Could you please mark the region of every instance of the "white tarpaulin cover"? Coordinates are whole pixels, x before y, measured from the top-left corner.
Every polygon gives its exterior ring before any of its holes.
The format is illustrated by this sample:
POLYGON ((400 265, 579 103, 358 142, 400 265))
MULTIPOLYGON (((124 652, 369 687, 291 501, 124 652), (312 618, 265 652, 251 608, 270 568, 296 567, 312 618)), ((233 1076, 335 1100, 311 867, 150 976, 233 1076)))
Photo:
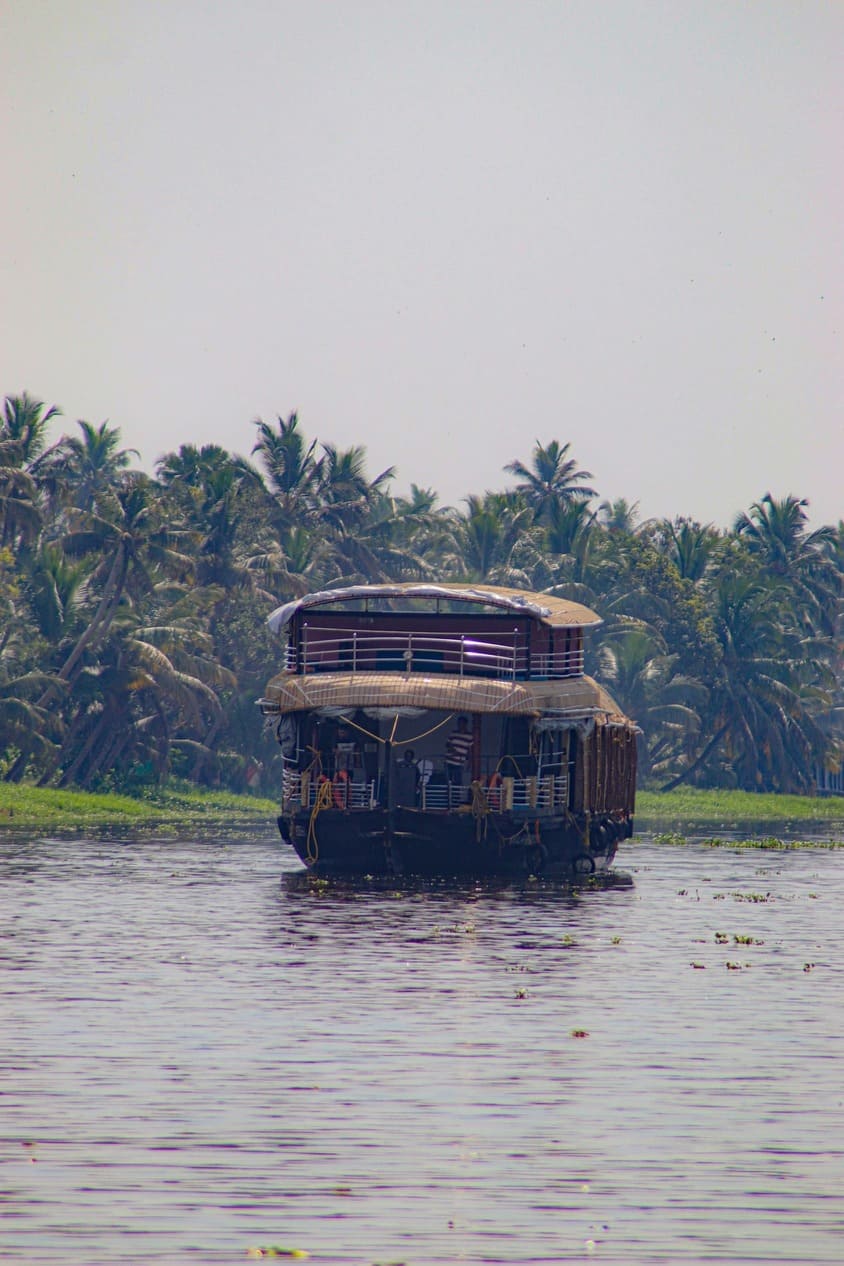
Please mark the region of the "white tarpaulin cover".
POLYGON ((322 591, 296 599, 277 608, 267 619, 273 633, 280 634, 297 611, 314 607, 359 600, 394 599, 425 599, 485 604, 524 614, 555 626, 596 626, 602 622, 599 616, 584 605, 551 595, 493 586, 466 586, 445 584, 397 583, 396 584, 358 585, 339 589, 322 591))

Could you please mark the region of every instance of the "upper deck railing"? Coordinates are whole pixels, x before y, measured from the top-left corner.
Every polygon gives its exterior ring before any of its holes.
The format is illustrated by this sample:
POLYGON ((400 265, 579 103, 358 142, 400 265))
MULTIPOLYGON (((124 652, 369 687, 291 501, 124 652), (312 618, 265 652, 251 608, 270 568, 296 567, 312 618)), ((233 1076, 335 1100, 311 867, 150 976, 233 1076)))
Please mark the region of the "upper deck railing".
POLYGON ((356 673, 388 672, 451 675, 461 677, 489 677, 501 680, 574 677, 584 675, 582 644, 565 651, 530 652, 524 631, 518 629, 496 631, 494 638, 484 638, 469 634, 396 631, 365 631, 353 627, 341 628, 304 622, 301 627, 301 639, 287 646, 285 667, 288 672, 302 674, 331 672, 356 673))

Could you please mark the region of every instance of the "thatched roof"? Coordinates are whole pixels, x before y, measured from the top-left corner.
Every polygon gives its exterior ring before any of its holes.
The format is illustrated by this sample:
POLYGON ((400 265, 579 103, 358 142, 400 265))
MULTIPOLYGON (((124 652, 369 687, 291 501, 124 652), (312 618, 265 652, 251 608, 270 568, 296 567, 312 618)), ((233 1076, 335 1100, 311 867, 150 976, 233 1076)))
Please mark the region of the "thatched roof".
POLYGON ((283 713, 341 707, 350 711, 371 708, 417 708, 426 710, 537 716, 550 713, 585 715, 597 713, 623 720, 620 710, 607 691, 590 677, 530 682, 512 682, 478 678, 388 673, 323 673, 298 676, 281 673, 268 682, 263 703, 268 711, 283 713))
POLYGON ((304 596, 277 608, 267 619, 273 632, 280 633, 299 610, 370 600, 444 601, 478 604, 527 615, 551 627, 594 627, 603 622, 597 614, 581 604, 547 594, 490 585, 398 583, 348 586, 342 589, 326 590, 304 596))

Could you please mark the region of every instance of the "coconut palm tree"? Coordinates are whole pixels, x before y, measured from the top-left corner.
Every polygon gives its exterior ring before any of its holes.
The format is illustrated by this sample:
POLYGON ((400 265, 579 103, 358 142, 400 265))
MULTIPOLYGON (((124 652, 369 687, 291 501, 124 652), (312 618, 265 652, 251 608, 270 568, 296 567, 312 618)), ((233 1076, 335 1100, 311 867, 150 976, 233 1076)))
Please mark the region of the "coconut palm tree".
POLYGON ((482 497, 471 495, 466 500, 466 513, 452 515, 452 538, 450 550, 444 558, 445 570, 455 579, 478 582, 487 582, 526 587, 529 583, 528 567, 534 562, 537 548, 535 534, 531 534, 532 512, 517 494, 510 493, 487 493, 482 497), (520 545, 530 552, 530 558, 517 556, 520 545))
POLYGON ((232 455, 217 445, 202 446, 182 445, 180 449, 159 459, 156 466, 159 481, 181 513, 183 527, 191 537, 196 565, 196 581, 203 585, 218 585, 228 588, 252 584, 252 578, 246 565, 246 556, 253 547, 254 535, 261 525, 260 507, 269 502, 260 474, 244 459, 232 455))
POLYGON ((554 506, 575 499, 587 500, 595 495, 594 490, 582 481, 592 478, 591 472, 577 469, 576 461, 569 456, 570 444, 561 445, 554 439, 545 447, 537 439, 532 455, 530 468, 517 459, 503 466, 505 471, 517 477, 516 491, 521 494, 532 510, 537 524, 546 522, 554 506))
POLYGON ((841 603, 841 573, 834 563, 835 529, 827 525, 813 531, 808 530, 807 501, 790 495, 778 501, 768 492, 746 512, 737 517, 734 530, 770 575, 785 581, 792 591, 801 609, 801 621, 805 629, 832 634, 841 603))
POLYGON ((170 613, 170 623, 143 626, 130 613, 120 636, 111 638, 94 673, 83 670, 79 684, 87 683, 86 704, 62 749, 60 787, 75 783, 88 787, 108 771, 146 761, 157 776, 169 769, 171 747, 178 742, 199 743, 211 719, 221 717, 222 705, 216 688, 236 685, 234 674, 218 665, 209 654, 212 640, 191 622, 170 613))
POLYGON ((712 683, 707 742, 680 774, 666 785, 666 790, 708 769, 710 780, 723 785, 726 778, 747 790, 807 791, 813 784, 815 766, 822 761, 829 742, 818 724, 818 716, 828 704, 830 679, 821 648, 782 618, 788 587, 782 582, 773 585, 766 576, 739 572, 727 565, 720 570, 715 589, 715 626, 722 650, 722 665, 712 683))
POLYGON ((54 708, 42 706, 38 701, 48 686, 55 684, 55 679, 42 671, 34 670, 9 679, 0 671, 0 777, 7 778, 23 756, 22 775, 33 756, 39 761, 49 760, 56 750, 62 729, 61 719, 54 708))
POLYGON ((27 467, 33 464, 46 448, 46 433, 50 422, 61 415, 61 410, 54 406, 47 408, 44 403, 29 396, 26 391, 19 396, 7 396, 4 401, 2 421, 0 419, 0 466, 9 461, 18 467, 27 467))
POLYGON ((98 561, 91 575, 90 588, 98 597, 95 609, 87 625, 58 670, 58 678, 71 683, 85 653, 94 650, 106 637, 124 595, 132 591, 149 593, 153 590, 155 569, 164 568, 182 577, 193 571, 193 559, 175 548, 184 534, 163 524, 151 480, 137 473, 126 477, 109 495, 104 514, 73 510, 69 512, 70 530, 63 539, 64 552, 73 557, 96 557, 98 561))
POLYGON ((362 446, 353 446, 344 450, 330 444, 323 444, 317 483, 320 521, 330 526, 348 528, 363 520, 377 498, 384 493, 386 484, 395 477, 395 467, 388 467, 370 481, 366 474, 366 449, 362 446))
POLYGON ((24 552, 21 556, 25 578, 25 590, 29 606, 40 633, 54 646, 69 635, 84 602, 90 566, 85 561, 74 561, 68 558, 58 543, 41 540, 36 550, 24 552))
POLYGON ((639 502, 630 503, 622 497, 612 501, 605 500, 601 502, 598 512, 598 520, 607 531, 633 534, 637 529, 639 517, 639 502))
POLYGON ((677 672, 678 656, 668 654, 664 639, 652 629, 637 621, 621 619, 615 622, 611 631, 601 644, 598 653, 599 667, 596 675, 607 684, 626 714, 638 722, 643 732, 639 742, 640 768, 645 776, 657 771, 665 773, 695 744, 701 731, 701 714, 708 697, 708 691, 702 683, 677 672))
POLYGON ((133 456, 140 457, 137 450, 120 448, 121 431, 105 421, 98 428, 84 420, 78 420, 81 436, 64 436, 40 457, 37 469, 39 478, 50 486, 54 494, 58 493, 66 504, 79 508, 102 512, 108 500, 127 477, 133 456))
POLYGON ((284 527, 299 525, 312 515, 318 502, 318 491, 322 462, 314 456, 318 440, 308 443, 299 427, 298 415, 293 411, 286 420, 278 415, 276 429, 258 418, 255 423, 259 434, 252 450, 253 455, 257 454, 259 462, 265 473, 269 492, 275 500, 284 527))
POLYGON ((42 526, 42 516, 38 493, 38 481, 34 473, 37 461, 45 446, 47 429, 51 420, 61 413, 55 406, 49 408, 24 392, 21 396, 5 397, 0 428, 0 545, 18 546, 34 542, 42 526))
POLYGON ((580 552, 583 561, 583 550, 597 517, 596 512, 590 510, 588 503, 582 500, 556 501, 550 507, 545 521, 546 527, 545 541, 550 553, 564 555, 574 555, 580 552))
POLYGON ((704 578, 720 541, 719 533, 711 524, 703 525, 687 518, 679 517, 671 521, 664 519, 655 525, 656 544, 676 566, 679 576, 696 584, 704 578))

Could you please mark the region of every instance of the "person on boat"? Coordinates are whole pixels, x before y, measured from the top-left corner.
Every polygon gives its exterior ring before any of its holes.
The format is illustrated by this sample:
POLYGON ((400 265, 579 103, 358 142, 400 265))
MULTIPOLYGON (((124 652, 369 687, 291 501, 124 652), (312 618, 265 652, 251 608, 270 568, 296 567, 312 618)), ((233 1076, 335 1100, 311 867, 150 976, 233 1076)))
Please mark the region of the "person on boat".
POLYGON ((468 717, 460 716, 457 722, 457 727, 449 736, 446 743, 446 768, 449 785, 453 787, 461 788, 466 785, 465 777, 473 745, 473 736, 469 728, 468 717))
POLYGON ((411 806, 416 805, 419 771, 415 762, 413 749, 408 748, 404 752, 402 761, 397 763, 396 770, 396 801, 397 805, 411 806))
POLYGON ((350 775, 353 771, 355 765, 356 745, 348 726, 340 725, 337 734, 337 740, 335 752, 335 767, 337 771, 344 771, 350 775))
POLYGON ((434 763, 430 758, 422 757, 417 761, 418 779, 420 788, 426 787, 431 780, 434 769, 434 763))
POLYGON ((328 778, 333 778, 335 771, 335 749, 337 737, 337 722, 332 718, 322 718, 318 723, 316 737, 316 747, 318 754, 321 773, 328 778))

